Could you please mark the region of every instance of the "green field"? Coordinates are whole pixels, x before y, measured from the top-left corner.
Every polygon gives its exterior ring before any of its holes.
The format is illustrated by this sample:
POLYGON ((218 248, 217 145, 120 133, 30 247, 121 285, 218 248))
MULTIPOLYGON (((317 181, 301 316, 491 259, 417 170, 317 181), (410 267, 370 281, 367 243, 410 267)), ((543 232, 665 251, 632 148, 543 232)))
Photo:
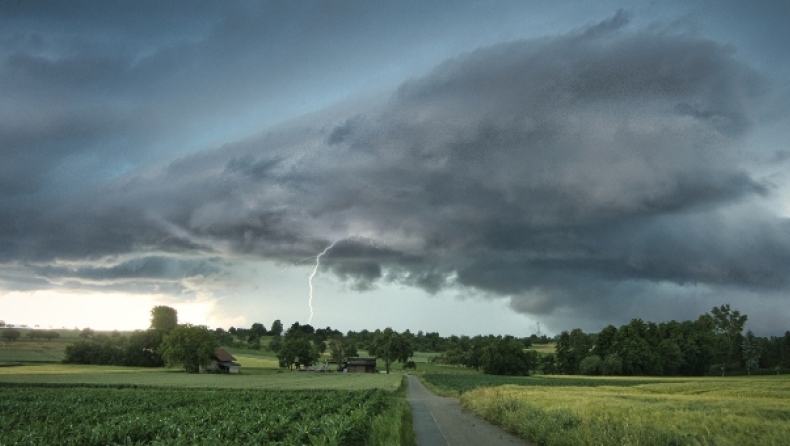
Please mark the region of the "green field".
POLYGON ((24 361, 39 347, 35 341, 20 340, 2 351, 6 366, 0 368, 0 444, 245 444, 410 444, 414 442, 410 407, 405 400, 401 374, 353 374, 286 371, 279 369, 276 357, 269 352, 236 349, 232 352, 242 366, 242 374, 188 374, 174 369, 60 364, 52 361, 24 361))
POLYGON ((533 344, 530 348, 534 350, 543 355, 553 353, 551 354, 555 353, 556 348, 556 344, 552 343, 548 344, 533 344))
POLYGON ((65 356, 65 347, 81 339, 73 331, 67 330, 58 330, 62 337, 51 340, 31 340, 24 335, 30 330, 19 329, 23 336, 19 339, 11 342, 5 341, 0 341, 0 364, 18 362, 59 362, 63 360, 65 356))
POLYGON ((215 374, 187 374, 179 371, 153 368, 134 368, 111 366, 94 366, 46 364, 11 367, 0 367, 0 383, 17 383, 40 384, 50 383, 62 385, 81 385, 85 384, 111 386, 131 385, 138 386, 165 386, 211 388, 262 389, 380 389, 394 391, 400 386, 401 374, 360 374, 322 373, 287 371, 272 371, 267 374, 243 374, 237 375, 215 374))
MULTIPOLYGON (((536 444, 553 445, 640 444, 644 445, 689 444, 714 445, 790 445, 790 379, 786 376, 769 377, 641 379, 599 379, 574 377, 560 378, 521 378, 518 382, 466 391, 461 396, 462 405, 478 415, 536 444)), ((453 379, 425 375, 429 380, 457 389, 471 386, 453 379)))

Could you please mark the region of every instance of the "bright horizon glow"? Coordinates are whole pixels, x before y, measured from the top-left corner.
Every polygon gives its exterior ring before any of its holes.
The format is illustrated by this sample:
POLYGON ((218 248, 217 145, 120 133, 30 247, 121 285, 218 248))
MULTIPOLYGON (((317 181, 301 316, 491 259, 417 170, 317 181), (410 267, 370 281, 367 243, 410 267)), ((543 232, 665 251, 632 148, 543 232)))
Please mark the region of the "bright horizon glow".
POLYGON ((208 325, 219 322, 211 317, 215 302, 208 300, 180 303, 173 303, 170 297, 163 295, 138 295, 122 293, 102 293, 68 292, 53 290, 25 292, 14 291, 0 295, 0 319, 16 326, 26 325, 31 328, 37 326, 41 328, 90 328, 103 331, 116 330, 128 331, 148 328, 150 324, 150 310, 157 305, 165 305, 176 309, 179 323, 189 323, 199 325, 208 325))

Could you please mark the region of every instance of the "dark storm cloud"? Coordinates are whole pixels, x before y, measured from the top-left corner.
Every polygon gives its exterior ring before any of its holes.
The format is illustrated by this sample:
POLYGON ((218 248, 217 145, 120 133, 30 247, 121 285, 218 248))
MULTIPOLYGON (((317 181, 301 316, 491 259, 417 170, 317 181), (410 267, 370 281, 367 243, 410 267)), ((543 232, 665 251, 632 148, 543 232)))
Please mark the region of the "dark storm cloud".
POLYGON ((96 281, 108 281, 130 279, 173 280, 177 281, 189 277, 214 275, 222 271, 218 259, 182 259, 159 256, 146 256, 148 257, 134 258, 115 265, 101 266, 92 265, 86 266, 57 266, 49 265, 37 271, 44 277, 68 278, 73 277, 81 280, 96 281))
MULTIPOLYGON (((628 14, 619 12, 609 20, 573 34, 487 46, 442 63, 427 75, 404 82, 387 100, 332 109, 284 124, 258 136, 141 170, 75 195, 44 215, 30 209, 29 226, 17 230, 16 249, 1 254, 6 262, 21 256, 44 264, 49 260, 135 255, 140 258, 108 268, 93 266, 49 273, 87 281, 136 276, 162 278, 219 272, 212 262, 170 268, 155 253, 185 253, 230 258, 241 255, 290 263, 314 257, 332 242, 341 241, 325 255, 323 265, 359 290, 372 289, 379 280, 417 286, 433 293, 452 287, 511 298, 512 309, 533 314, 573 317, 595 308, 595 314, 625 317, 632 302, 657 302, 665 284, 673 284, 669 292, 679 296, 696 286, 776 292, 790 288, 790 224, 759 203, 774 193, 773 187, 743 165, 743 142, 761 118, 763 100, 771 95, 773 84, 739 58, 731 47, 687 34, 627 30, 628 14)), ((246 20, 241 15, 214 30, 218 38, 246 20)), ((10 179, 7 188, 22 187, 26 181, 10 179)), ((12 227, 11 217, 0 218, 0 227, 12 227)))

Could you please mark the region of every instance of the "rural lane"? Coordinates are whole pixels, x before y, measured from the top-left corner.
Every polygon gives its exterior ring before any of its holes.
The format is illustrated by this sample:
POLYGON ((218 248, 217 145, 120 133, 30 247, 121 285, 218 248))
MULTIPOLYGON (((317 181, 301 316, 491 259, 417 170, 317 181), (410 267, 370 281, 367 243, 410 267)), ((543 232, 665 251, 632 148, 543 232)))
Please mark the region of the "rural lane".
POLYGON ((439 397, 431 392, 414 376, 408 375, 408 399, 412 408, 414 428, 417 446, 438 446, 442 445, 455 446, 482 446, 527 445, 529 444, 498 427, 489 423, 462 409, 458 399, 452 398, 439 397))

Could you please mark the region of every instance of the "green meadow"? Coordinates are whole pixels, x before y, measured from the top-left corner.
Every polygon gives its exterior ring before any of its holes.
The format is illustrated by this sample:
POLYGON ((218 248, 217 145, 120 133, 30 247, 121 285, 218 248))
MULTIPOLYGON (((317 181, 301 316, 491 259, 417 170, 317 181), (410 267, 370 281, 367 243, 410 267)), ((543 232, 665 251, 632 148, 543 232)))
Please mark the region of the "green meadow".
POLYGON ((401 374, 361 374, 319 373, 273 370, 268 373, 230 375, 222 374, 189 374, 179 371, 156 368, 136 368, 108 366, 44 364, 9 367, 0 367, 0 384, 9 383, 72 385, 182 387, 205 388, 266 389, 343 389, 354 390, 371 389, 396 390, 400 384, 401 374))

